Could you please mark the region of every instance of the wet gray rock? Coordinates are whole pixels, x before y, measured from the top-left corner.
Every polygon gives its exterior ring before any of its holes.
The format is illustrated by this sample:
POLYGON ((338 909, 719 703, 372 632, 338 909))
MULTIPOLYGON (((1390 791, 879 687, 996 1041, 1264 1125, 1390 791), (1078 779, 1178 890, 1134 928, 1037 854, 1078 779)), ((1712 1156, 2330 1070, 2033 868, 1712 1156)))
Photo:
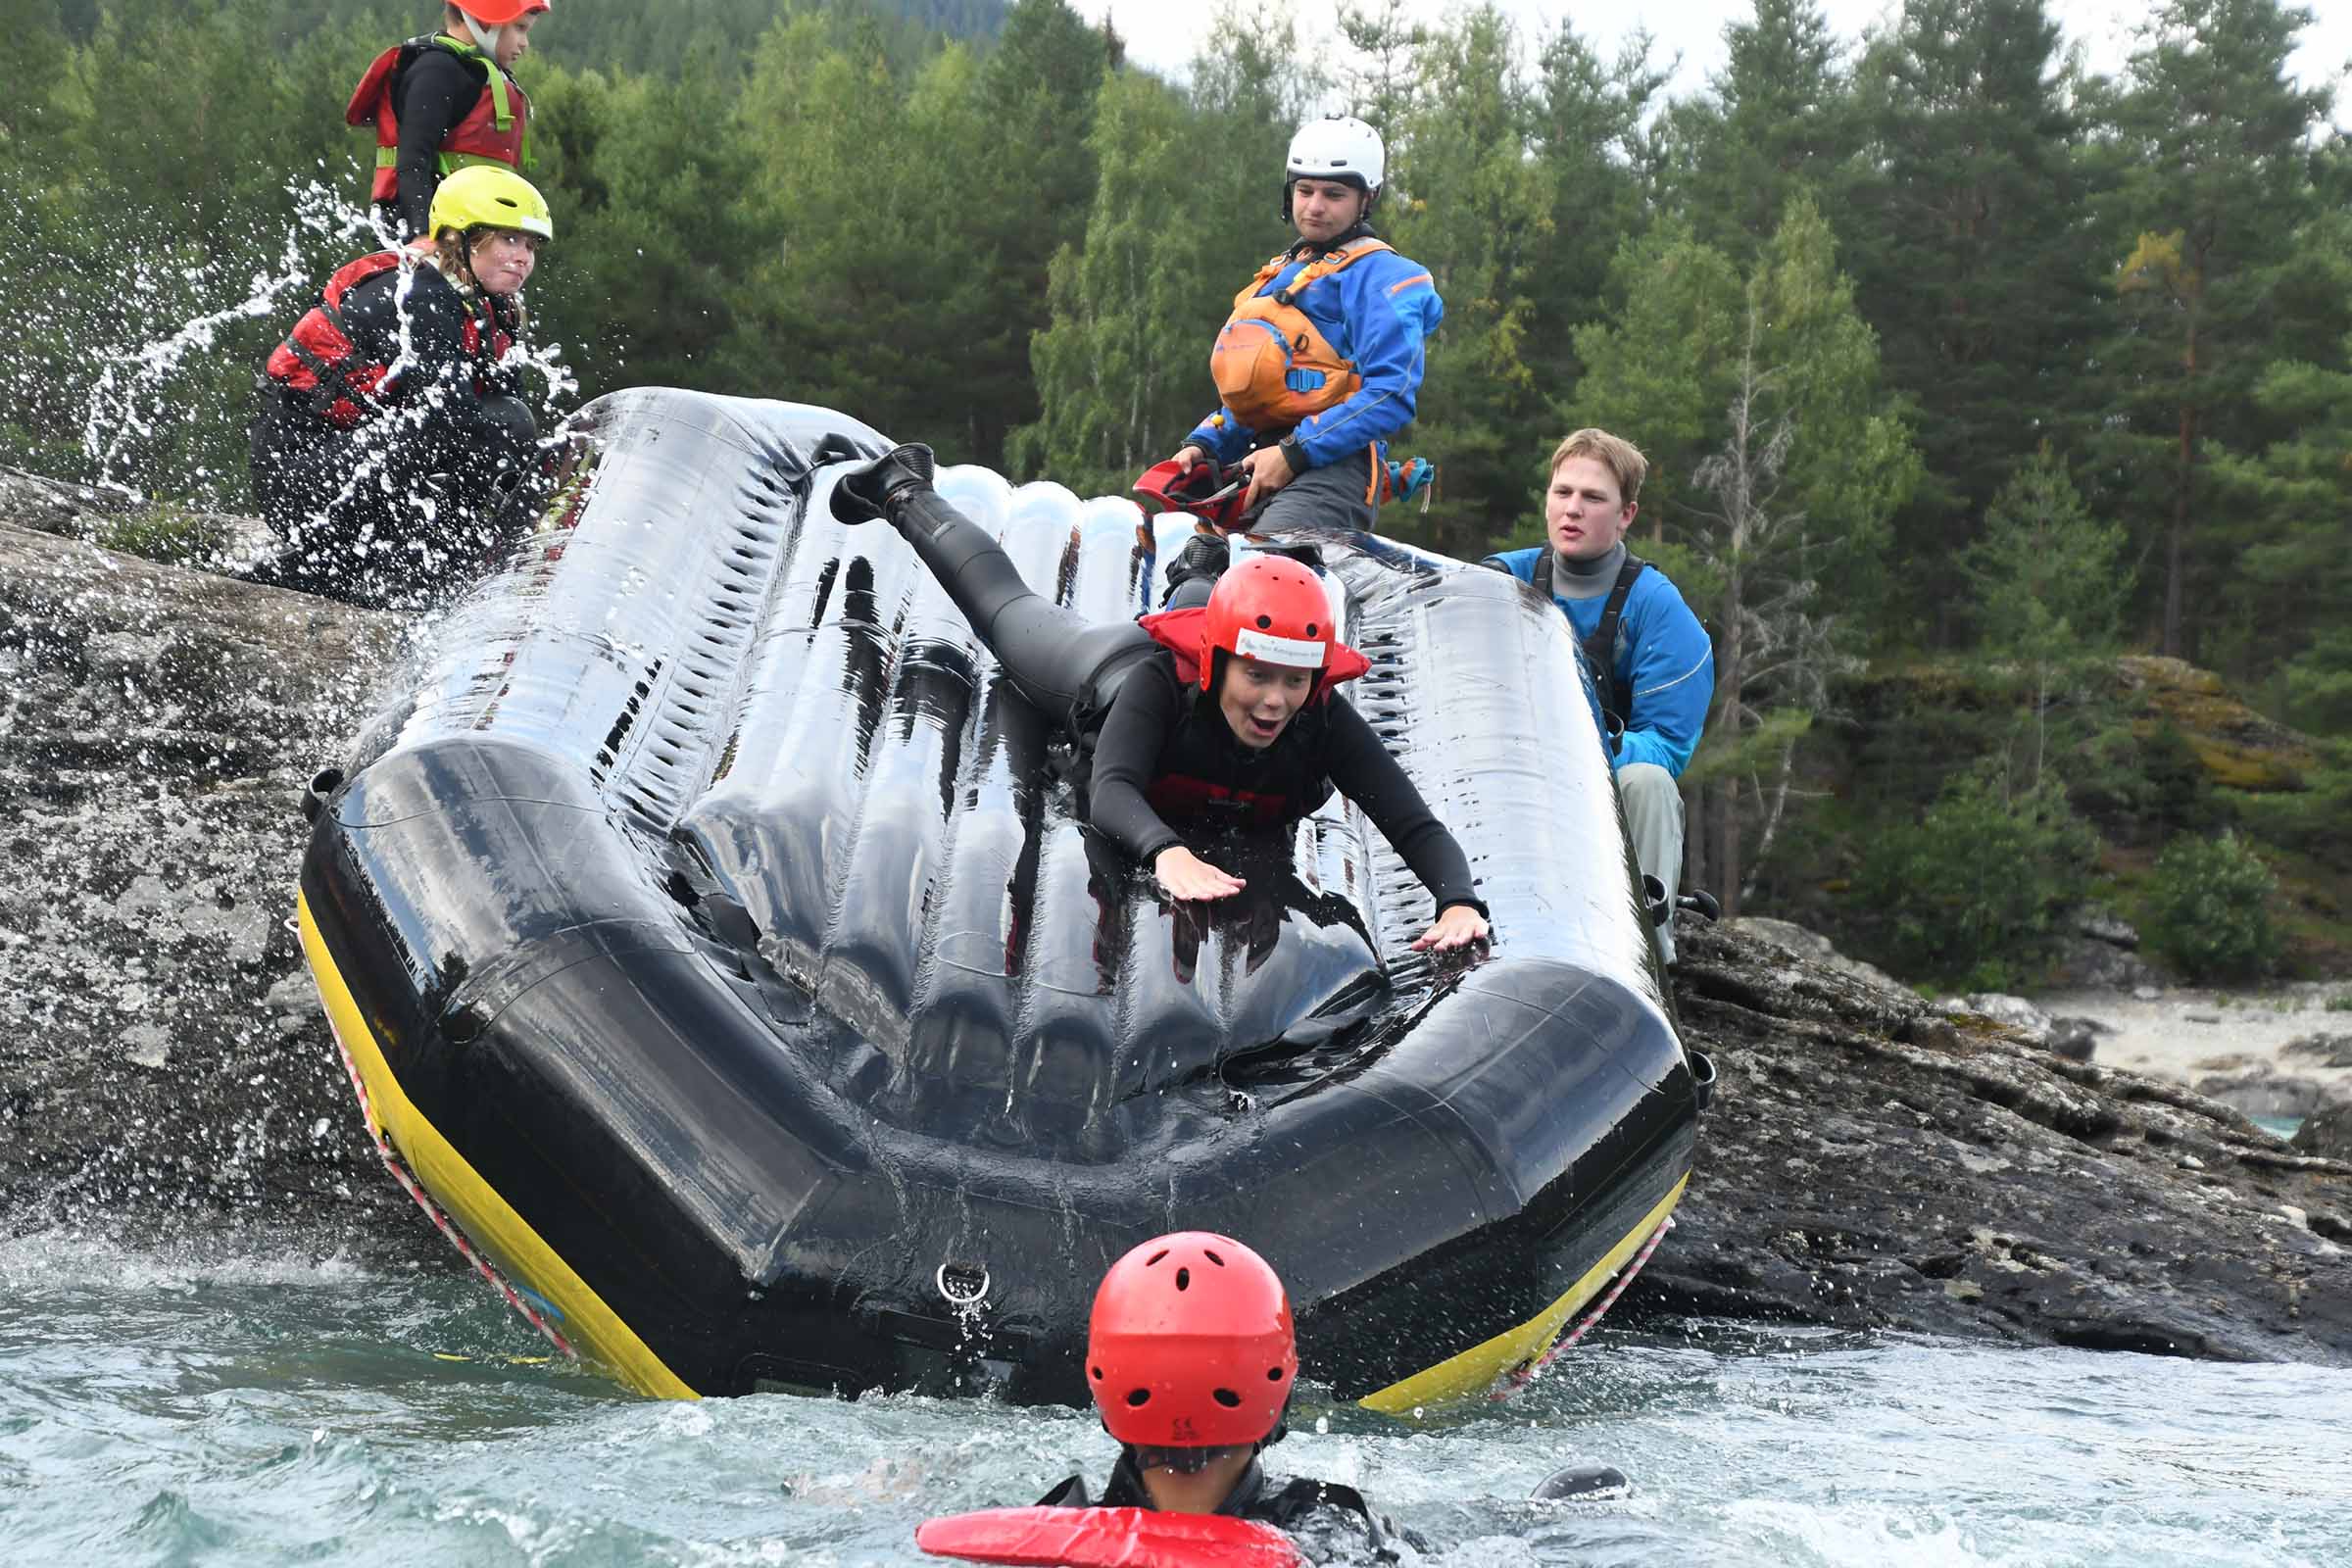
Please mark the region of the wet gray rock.
POLYGON ((1627 1298, 1649 1307, 2230 1359, 2294 1359, 2352 1365, 2352 1164, 2290 1151, 2230 1107, 2177 1085, 2062 1057, 1979 1014, 1950 1016, 1727 930, 1697 927, 1678 942, 1677 1005, 1687 1041, 1711 1054, 1721 1075, 1678 1228, 1627 1298))
POLYGON ((1758 916, 1744 916, 1727 923, 1725 929, 1789 955, 1794 959, 1824 967, 1873 992, 1882 993, 1891 999, 1916 1002, 1917 992, 1867 961, 1852 958, 1838 952, 1829 939, 1792 922, 1758 916))
POLYGON ((2337 1101, 2322 1106, 2306 1117, 2290 1142, 2290 1148, 2301 1153, 2341 1161, 2352 1161, 2352 1102, 2337 1101))
POLYGON ((2013 995, 1993 993, 1977 993, 1940 1000, 1936 1008, 1948 1015, 1976 1015, 2045 1045, 2052 1037, 2055 1025, 2050 1015, 2025 999, 2013 995))
POLYGON ((2097 1019, 2078 1016, 2052 1016, 2050 1030, 2044 1041, 2046 1048, 2075 1061, 2087 1062, 2094 1057, 2098 1035, 2112 1032, 2111 1027, 2097 1019))
POLYGON ((2195 1085, 2197 1092, 2250 1116, 2284 1117, 2307 1117, 2336 1098, 2331 1088, 2313 1078, 2282 1072, 2267 1061, 2247 1061, 2233 1071, 2212 1074, 2199 1079, 2195 1085))
POLYGON ((2316 1065, 2338 1069, 2352 1068, 2352 1033, 2320 1032, 2288 1042, 2280 1050, 2282 1055, 2311 1057, 2316 1065))
POLYGON ((2078 911, 2074 928, 2080 935, 2125 951, 2134 951, 2139 947, 2140 938, 2137 930, 2109 911, 2095 908, 2085 908, 2078 911))
POLYGON ((288 926, 304 829, 296 809, 302 784, 346 732, 400 633, 399 619, 109 552, 69 537, 0 523, 0 1231, 11 1234, 56 1226, 122 1231, 362 1216, 405 1206, 367 1140, 288 926))
POLYGON ((2164 978, 2157 969, 2132 952, 2101 940, 2076 935, 2061 938, 2056 945, 2049 976, 2051 986, 2061 989, 2134 991, 2144 988, 2152 993, 2164 978))
MULTIPOLYGON (((362 1238, 374 1252, 456 1261, 375 1161, 288 928, 303 836, 294 802, 316 764, 334 760, 398 642, 402 618, 135 560, 0 522, 0 1234, 64 1225, 122 1234, 284 1221, 362 1238)), ((2352 1164, 2289 1152, 2226 1105, 2173 1085, 2065 1059, 1987 1018, 1940 1014, 1907 989, 1792 927, 1693 925, 1682 938, 1676 1002, 1686 1036, 1722 1073, 1680 1225, 1629 1296, 1658 1309, 2226 1357, 2352 1362, 2352 1164)))

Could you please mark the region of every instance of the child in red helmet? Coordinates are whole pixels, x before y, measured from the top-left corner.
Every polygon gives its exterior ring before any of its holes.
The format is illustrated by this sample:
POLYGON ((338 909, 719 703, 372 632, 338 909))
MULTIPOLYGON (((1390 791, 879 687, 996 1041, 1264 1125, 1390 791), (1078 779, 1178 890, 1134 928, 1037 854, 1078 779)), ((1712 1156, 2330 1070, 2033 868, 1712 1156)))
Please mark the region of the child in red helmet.
POLYGON ((458 169, 491 162, 519 172, 528 163, 529 99, 508 73, 529 47, 528 35, 550 0, 448 0, 440 32, 413 38, 380 53, 364 74, 347 105, 347 123, 374 128, 378 142, 369 195, 394 239, 404 241, 426 233, 431 200, 441 179, 458 169))
POLYGON ((1264 1522, 1286 1531, 1344 1532, 1380 1552, 1395 1528, 1376 1516, 1353 1487, 1301 1479, 1273 1484, 1258 1464, 1258 1453, 1279 1439, 1298 1369, 1292 1314, 1283 1286, 1271 1267, 1251 1248, 1216 1233, 1192 1231, 1163 1236, 1133 1249, 1110 1267, 1097 1292, 1090 1322, 1086 1376, 1103 1426, 1123 1446, 1100 1497, 1091 1496, 1082 1477, 1069 1477, 1040 1500, 1044 1506, 1145 1507, 1166 1512, 1224 1515, 1264 1522))
POLYGON ((1032 591, 998 543, 935 493, 929 448, 906 445, 841 477, 832 489, 832 510, 845 522, 886 517, 913 546, 1024 697, 1092 750, 1085 811, 1093 827, 1147 865, 1175 900, 1217 900, 1241 892, 1245 882, 1198 857, 1168 819, 1275 828, 1307 815, 1336 789, 1367 813, 1437 901, 1437 916, 1413 947, 1438 952, 1485 940, 1490 928, 1462 851, 1368 724, 1334 688, 1370 668, 1363 656, 1338 640, 1322 578, 1286 556, 1254 555, 1223 573, 1204 607, 1167 611, 1131 622, 1095 623, 1032 591))

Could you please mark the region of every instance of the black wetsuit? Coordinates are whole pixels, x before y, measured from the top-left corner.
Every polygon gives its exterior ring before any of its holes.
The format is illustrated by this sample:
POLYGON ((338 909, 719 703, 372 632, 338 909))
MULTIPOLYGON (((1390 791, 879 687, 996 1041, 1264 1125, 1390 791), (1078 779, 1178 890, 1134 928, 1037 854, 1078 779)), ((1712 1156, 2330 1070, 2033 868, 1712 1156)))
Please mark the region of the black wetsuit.
POLYGON ((426 233, 430 203, 440 181, 439 155, 452 129, 470 112, 482 96, 487 78, 486 66, 444 48, 419 48, 413 50, 393 80, 391 99, 399 130, 396 202, 377 202, 377 209, 402 241, 426 233))
MULTIPOLYGON (((1030 589, 1000 545, 925 484, 900 489, 889 503, 889 517, 921 557, 1023 696, 1075 737, 1093 740, 1088 820, 1143 862, 1181 841, 1162 813, 1218 822, 1252 821, 1271 826, 1305 816, 1336 788, 1366 811, 1434 896, 1440 911, 1459 904, 1488 914, 1473 888, 1465 855, 1360 715, 1334 692, 1309 703, 1264 752, 1253 752, 1235 739, 1212 698, 1180 688, 1169 653, 1136 622, 1095 622, 1030 589)), ((846 481, 835 491, 834 508, 849 516, 870 502, 846 481)))
MULTIPOLYGON (((1376 1514, 1353 1487, 1299 1478, 1275 1486, 1254 1458, 1215 1513, 1265 1524, 1307 1541, 1316 1550, 1317 1560, 1396 1559, 1394 1541, 1400 1538, 1419 1548, 1418 1539, 1376 1514)), ((1092 1497, 1082 1476, 1067 1477, 1038 1501, 1041 1506, 1152 1508, 1153 1504, 1135 1466, 1132 1450, 1123 1449, 1099 1498, 1092 1497)))
POLYGON ((363 602, 380 602, 431 584, 485 555, 484 518, 523 470, 535 435, 514 372, 495 363, 492 326, 513 327, 512 303, 464 295, 434 266, 416 266, 405 302, 397 267, 351 286, 338 308, 343 330, 354 346, 348 367, 399 365, 405 315, 410 358, 384 406, 348 430, 323 417, 321 398, 263 375, 251 434, 251 469, 262 515, 292 544, 277 575, 291 585, 363 602))
POLYGON ((1324 802, 1334 788, 1362 808, 1432 894, 1440 910, 1457 904, 1480 909, 1464 853, 1362 716, 1335 691, 1307 703, 1266 749, 1250 749, 1235 736, 1213 698, 1180 684, 1164 650, 1123 678, 1096 734, 1087 811, 1092 824, 1148 866, 1160 852, 1184 842, 1165 816, 1223 824, 1273 826, 1302 817, 1324 802))

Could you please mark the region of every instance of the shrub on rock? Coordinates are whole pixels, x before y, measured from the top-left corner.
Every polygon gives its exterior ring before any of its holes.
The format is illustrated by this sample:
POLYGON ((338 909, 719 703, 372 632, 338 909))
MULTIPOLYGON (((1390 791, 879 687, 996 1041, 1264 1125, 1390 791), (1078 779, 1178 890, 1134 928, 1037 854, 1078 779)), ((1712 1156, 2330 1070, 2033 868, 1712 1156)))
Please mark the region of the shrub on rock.
POLYGON ((2226 831, 2216 838, 2177 837, 2159 857, 2148 888, 2148 913, 2142 933, 2155 952, 2194 981, 2241 981, 2260 977, 2271 968, 2278 944, 2267 906, 2278 882, 2266 862, 2233 834, 2226 831))

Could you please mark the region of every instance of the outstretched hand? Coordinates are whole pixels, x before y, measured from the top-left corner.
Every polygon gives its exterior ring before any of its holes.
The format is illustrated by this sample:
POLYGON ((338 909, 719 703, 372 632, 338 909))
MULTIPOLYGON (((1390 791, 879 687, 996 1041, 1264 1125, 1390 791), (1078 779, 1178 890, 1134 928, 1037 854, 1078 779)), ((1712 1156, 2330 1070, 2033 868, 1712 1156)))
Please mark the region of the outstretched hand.
POLYGON ((857 523, 886 517, 891 506, 911 490, 930 487, 935 469, 934 455, 928 446, 908 443, 842 474, 832 491, 831 509, 836 519, 845 523, 857 523))
POLYGON ((1171 898, 1180 901, 1212 901, 1232 896, 1245 888, 1247 882, 1204 861, 1181 845, 1160 852, 1153 861, 1152 868, 1155 877, 1171 898))
POLYGON ((1444 909, 1430 928, 1411 945, 1416 952, 1437 952, 1449 950, 1488 940, 1491 931, 1490 922, 1470 906, 1456 904, 1444 909))

